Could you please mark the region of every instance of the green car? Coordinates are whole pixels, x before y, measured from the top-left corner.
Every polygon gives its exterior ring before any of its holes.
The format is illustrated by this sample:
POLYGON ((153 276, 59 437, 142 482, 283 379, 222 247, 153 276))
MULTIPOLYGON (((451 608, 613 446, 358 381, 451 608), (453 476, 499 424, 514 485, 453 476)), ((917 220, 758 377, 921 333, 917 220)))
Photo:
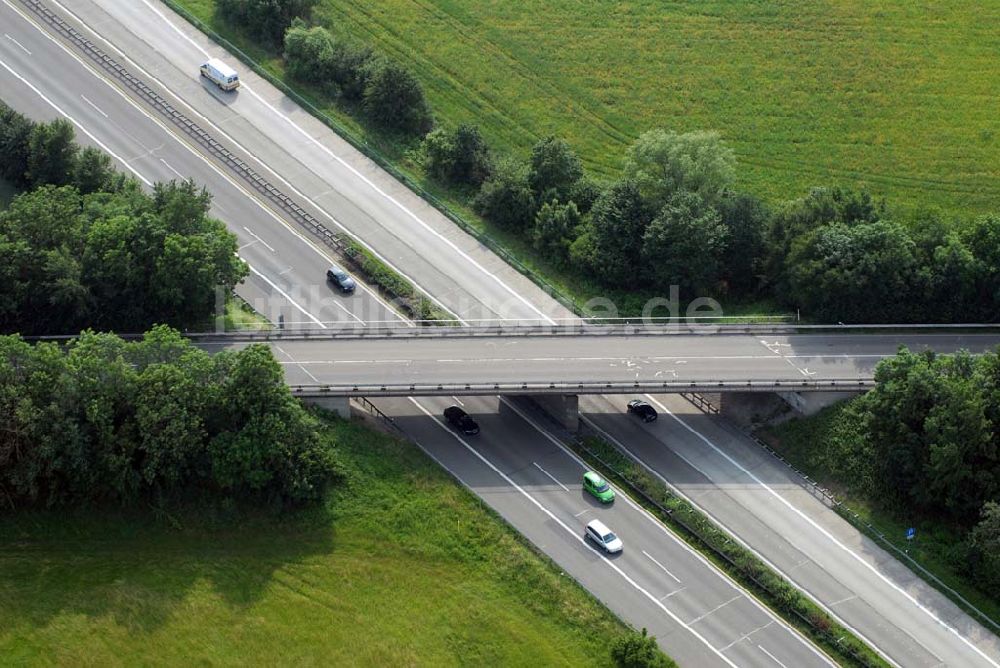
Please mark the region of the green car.
POLYGON ((595 472, 587 471, 583 477, 583 488, 603 503, 610 503, 615 499, 615 494, 609 484, 595 472))

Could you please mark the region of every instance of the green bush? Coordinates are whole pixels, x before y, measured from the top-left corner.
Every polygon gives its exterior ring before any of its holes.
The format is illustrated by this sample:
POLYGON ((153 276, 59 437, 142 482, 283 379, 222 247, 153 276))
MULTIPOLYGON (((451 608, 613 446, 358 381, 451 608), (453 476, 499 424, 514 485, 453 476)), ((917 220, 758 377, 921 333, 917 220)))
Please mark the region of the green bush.
POLYGON ((293 397, 284 381, 282 368, 264 344, 209 356, 169 327, 156 327, 140 341, 127 342, 111 334, 83 333, 64 349, 49 343, 30 345, 16 336, 0 337, 0 418, 8 435, 0 441, 0 497, 13 506, 64 506, 94 503, 133 505, 142 501, 159 502, 182 496, 205 494, 227 498, 293 504, 318 501, 339 472, 333 453, 317 438, 317 425, 293 397))
POLYGON ((655 638, 647 634, 647 630, 643 628, 640 633, 633 631, 616 639, 611 648, 611 656, 615 666, 619 668, 670 668, 677 665, 659 650, 655 638))
POLYGON ((367 73, 362 101, 362 106, 367 117, 383 128, 391 131, 414 135, 423 135, 431 129, 432 117, 421 85, 414 75, 407 69, 394 61, 384 58, 376 58, 367 65, 367 73))
POLYGON ((277 45, 281 44, 285 31, 295 18, 307 17, 317 0, 216 0, 216 9, 222 18, 245 30, 250 36, 264 41, 270 45, 277 45))

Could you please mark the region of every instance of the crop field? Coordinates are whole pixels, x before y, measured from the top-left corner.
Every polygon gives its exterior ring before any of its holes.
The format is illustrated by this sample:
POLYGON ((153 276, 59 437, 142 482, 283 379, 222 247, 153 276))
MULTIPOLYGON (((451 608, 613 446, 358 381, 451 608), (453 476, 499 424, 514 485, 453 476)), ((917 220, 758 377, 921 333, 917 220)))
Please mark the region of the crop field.
MULTIPOLYGON (((967 214, 1000 209, 1000 68, 996 67, 1000 46, 1000 1, 958 0, 952 2, 835 0, 715 1, 441 0, 320 0, 314 18, 337 33, 358 36, 407 63, 422 78, 438 119, 449 125, 468 120, 481 124, 492 145, 524 154, 539 137, 552 133, 568 139, 596 175, 613 178, 627 144, 642 131, 656 126, 683 131, 715 128, 732 144, 740 158, 741 186, 773 201, 798 196, 814 185, 840 184, 866 187, 903 207, 934 205, 949 213, 967 214)), ((205 8, 206 0, 190 2, 205 8)))
POLYGON ((608 645, 624 628, 608 611, 526 545, 413 446, 354 425, 336 421, 329 426, 347 473, 347 483, 333 494, 328 507, 281 517, 252 516, 223 509, 166 515, 155 521, 146 515, 88 511, 0 516, 0 663, 7 665, 404 665, 583 665, 609 661, 608 645))

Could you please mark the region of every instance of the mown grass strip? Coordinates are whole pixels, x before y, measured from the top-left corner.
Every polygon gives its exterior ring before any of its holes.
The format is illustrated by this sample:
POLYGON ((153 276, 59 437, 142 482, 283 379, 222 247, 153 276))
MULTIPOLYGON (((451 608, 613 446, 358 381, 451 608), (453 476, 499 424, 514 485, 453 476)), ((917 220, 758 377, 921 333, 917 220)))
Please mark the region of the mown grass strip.
POLYGON ((437 666, 608 665, 610 644, 627 629, 621 621, 411 443, 375 431, 358 422, 332 419, 322 414, 321 436, 331 441, 346 477, 321 507, 282 513, 225 504, 152 511, 91 508, 0 516, 0 663, 7 665, 262 665, 437 666))
POLYGON ((589 464, 623 489, 686 541, 803 634, 843 665, 870 668, 890 665, 870 647, 833 618, 792 584, 735 541, 703 513, 675 494, 664 484, 653 477, 640 465, 612 444, 593 436, 570 440, 571 447, 589 464))

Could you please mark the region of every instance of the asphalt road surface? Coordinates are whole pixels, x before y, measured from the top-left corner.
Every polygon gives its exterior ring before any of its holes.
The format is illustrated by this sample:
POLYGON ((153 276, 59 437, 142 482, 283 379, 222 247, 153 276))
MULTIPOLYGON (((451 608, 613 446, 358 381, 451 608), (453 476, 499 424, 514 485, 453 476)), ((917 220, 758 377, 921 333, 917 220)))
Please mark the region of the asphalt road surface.
MULTIPOLYGON (((51 6, 59 12, 64 5, 96 31, 92 38, 114 55, 119 47, 150 86, 178 92, 175 102, 234 151, 241 152, 267 176, 330 226, 347 228, 364 238, 374 250, 462 318, 506 316, 521 319, 566 316, 565 310, 368 160, 257 77, 242 70, 244 89, 229 97, 202 84, 196 67, 207 55, 233 59, 152 0, 110 1, 75 0, 51 6)), ((876 547, 865 545, 850 527, 838 527, 842 534, 802 531, 799 507, 778 503, 742 536, 758 551, 787 542, 800 549, 805 540, 818 577, 802 586, 836 615, 852 606, 840 599, 839 583, 879 613, 860 620, 858 630, 900 665, 920 665, 938 660, 949 665, 999 665, 996 639, 876 547), (831 535, 866 547, 856 552, 856 564, 838 568, 840 549, 831 535), (930 650, 917 664, 907 642, 930 650), (866 577, 873 568, 881 577, 866 577)), ((125 140, 135 130, 126 99, 63 51, 57 42, 43 38, 12 9, 17 2, 1 0, 0 13, 0 96, 35 118, 50 118, 59 112, 42 95, 79 121, 126 163, 143 167, 150 180, 166 178, 174 171, 195 177, 194 167, 179 167, 182 153, 169 143, 150 138, 137 146, 125 140)), ((277 257, 264 274, 279 288, 314 285, 327 260, 313 248, 300 248, 292 230, 275 224, 271 233, 262 233, 269 217, 256 206, 229 209, 220 199, 215 210, 237 233, 244 224, 261 239, 244 232, 239 238, 253 266, 266 261, 269 245, 277 257), (319 256, 315 267, 309 266, 309 254, 319 256)), ((764 485, 723 456, 699 461, 704 491, 727 493, 736 485, 768 493, 764 485)), ((667 437, 658 431, 647 433, 652 448, 676 453, 704 444, 699 435, 685 430, 667 437)), ((322 321, 343 316, 335 304, 318 314, 311 305, 289 306, 287 320, 322 321)), ((622 587, 609 580, 591 590, 635 624, 628 606, 615 598, 622 587)), ((516 512, 516 526, 537 542, 529 514, 516 512)), ((652 465, 668 480, 684 473, 659 460, 652 465)), ((706 665, 719 657, 707 648, 696 660, 681 659, 690 665, 706 665)), ((837 516, 827 508, 809 508, 809 513, 831 524, 837 516)), ((220 198, 212 176, 196 176, 220 198)), ((752 450, 747 440, 732 435, 732 444, 752 450)), ((275 291, 268 282, 260 280, 262 294, 275 291)), ((429 433, 424 447, 444 439, 429 433)), ((726 502, 734 513, 739 512, 736 499, 726 502)), ((775 561, 791 578, 788 563, 775 561)), ((398 400, 386 400, 394 411, 398 400)), ((794 653, 793 641, 784 648, 794 653)), ((626 536, 627 549, 634 539, 626 536)))
MULTIPOLYGON (((901 343, 913 350, 933 349, 941 353, 964 349, 979 353, 1000 345, 1000 334, 943 334, 873 335, 838 334, 754 336, 752 335, 553 336, 337 339, 331 340, 284 340, 279 344, 286 355, 287 380, 292 384, 371 385, 528 383, 666 381, 788 381, 872 378, 875 365, 883 358, 894 355, 901 343)), ((228 344, 204 344, 208 350, 228 344)), ((232 347, 243 347, 246 343, 232 343, 232 347)))
POLYGON ((624 619, 639 619, 681 665, 790 666, 835 665, 741 588, 708 564, 704 559, 621 493, 613 504, 603 506, 581 488, 582 476, 588 467, 545 430, 544 418, 522 403, 494 397, 377 399, 375 404, 393 416, 398 426, 454 475, 624 619), (599 518, 624 541, 623 553, 608 556, 582 537, 585 524, 599 518), (474 437, 463 436, 450 429, 440 416, 445 407, 456 402, 478 417, 482 431, 474 437))
POLYGON ((66 116, 74 122, 79 140, 113 154, 122 168, 147 184, 191 177, 209 189, 213 197, 211 214, 225 221, 239 240, 239 255, 251 266, 251 275, 239 291, 257 309, 276 323, 280 314, 288 324, 325 328, 326 324, 397 319, 395 312, 363 286, 352 296, 342 295, 325 283, 325 270, 333 260, 331 254, 296 230, 293 223, 248 191, 244 185, 202 154, 177 131, 137 103, 131 102, 84 64, 70 48, 62 48, 12 8, 21 6, 3 2, 0 6, 0 96, 9 105, 35 119, 44 121, 66 116))
MULTIPOLYGON (((140 105, 131 103, 66 50, 47 38, 9 3, 0 3, 0 19, 6 36, 0 43, 0 85, 5 102, 40 121, 63 116, 73 119, 83 142, 100 146, 146 183, 188 176, 207 186, 214 195, 213 211, 241 237, 241 255, 255 267, 246 295, 252 300, 256 289, 269 304, 281 303, 289 321, 304 316, 317 327, 348 314, 352 319, 383 321, 397 316, 365 289, 349 299, 329 294, 329 288, 315 285, 331 258, 295 230, 293 226, 206 159, 140 105)), ((675 586, 667 590, 647 564, 635 574, 643 581, 629 586, 630 577, 612 559, 604 560, 576 540, 573 551, 552 550, 554 560, 633 624, 661 631, 665 648, 689 665, 775 665, 773 657, 782 657, 796 665, 830 665, 808 642, 747 596, 711 566, 692 553, 650 517, 642 515, 644 521, 629 528, 629 540, 660 556, 661 567, 677 553, 680 560, 663 579, 686 578, 688 588, 703 595, 687 598, 675 586), (657 599, 672 593, 679 595, 670 608, 657 599), (761 628, 746 626, 747 619, 758 621, 761 628)), ((425 433, 425 444, 447 466, 468 475, 486 476, 494 473, 487 463, 477 459, 473 466, 459 461, 469 453, 430 416, 418 411, 407 424, 408 429, 425 433)), ((546 514, 539 525, 538 507, 532 502, 507 518, 546 550, 548 543, 575 543, 565 527, 546 514)), ((540 433, 522 422, 516 424, 518 441, 539 442, 540 433)), ((564 475, 565 462, 553 461, 551 475, 564 475)), ((494 438, 504 440, 507 426, 500 424, 494 438)), ((277 357, 288 362, 288 356, 278 347, 277 357)), ((580 485, 566 477, 567 485, 580 485)))

